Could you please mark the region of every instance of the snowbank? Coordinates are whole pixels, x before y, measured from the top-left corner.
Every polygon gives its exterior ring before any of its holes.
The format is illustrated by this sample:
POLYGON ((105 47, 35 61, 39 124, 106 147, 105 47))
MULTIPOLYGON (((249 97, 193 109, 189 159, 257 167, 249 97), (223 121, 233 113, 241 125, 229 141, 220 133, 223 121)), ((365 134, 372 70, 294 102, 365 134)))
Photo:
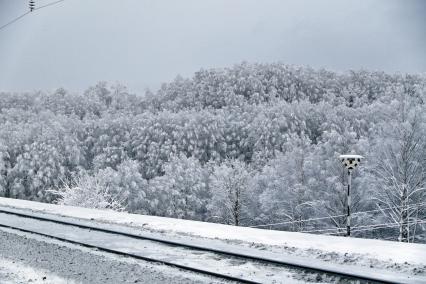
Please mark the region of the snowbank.
POLYGON ((421 264, 426 265, 426 245, 401 243, 388 241, 340 237, 267 230, 210 223, 152 216, 132 214, 127 213, 66 206, 62 206, 15 199, 0 198, 0 206, 12 207, 19 209, 24 209, 70 217, 85 219, 92 219, 104 222, 141 227, 151 230, 167 232, 171 234, 187 234, 207 238, 212 238, 270 245, 293 247, 297 249, 307 250, 311 249, 342 254, 362 254, 378 260, 389 261, 399 263, 421 264))
POLYGON ((7 283, 11 284, 16 283, 23 283, 46 284, 77 284, 74 281, 67 279, 62 278, 51 273, 51 272, 33 268, 25 264, 18 262, 15 260, 9 260, 4 258, 0 258, 0 283, 7 283))

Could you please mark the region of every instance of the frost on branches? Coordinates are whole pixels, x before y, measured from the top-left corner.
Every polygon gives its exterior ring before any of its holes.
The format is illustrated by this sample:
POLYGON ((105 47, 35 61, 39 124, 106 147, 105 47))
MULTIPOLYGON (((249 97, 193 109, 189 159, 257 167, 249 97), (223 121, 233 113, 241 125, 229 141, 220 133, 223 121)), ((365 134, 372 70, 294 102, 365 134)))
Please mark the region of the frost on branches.
POLYGON ((0 93, 0 196, 91 207, 108 208, 138 213, 274 229, 320 233, 340 234, 345 225, 346 179, 344 170, 337 158, 340 154, 354 152, 367 158, 353 174, 353 233, 358 237, 381 238, 404 241, 426 242, 426 219, 425 172, 426 165, 425 124, 426 78, 422 75, 387 74, 383 72, 351 71, 340 74, 328 71, 280 64, 251 64, 243 63, 229 68, 200 70, 191 78, 178 77, 155 93, 149 91, 143 96, 129 93, 124 86, 102 82, 80 94, 71 93, 64 89, 48 92, 18 93, 0 93))
POLYGON ((65 184, 61 190, 52 190, 51 192, 59 196, 57 203, 64 205, 77 206, 89 208, 104 209, 109 209, 121 211, 124 209, 122 201, 118 195, 113 193, 113 189, 104 182, 105 175, 101 173, 95 176, 91 176, 86 174, 80 175, 74 179, 71 185, 65 184))

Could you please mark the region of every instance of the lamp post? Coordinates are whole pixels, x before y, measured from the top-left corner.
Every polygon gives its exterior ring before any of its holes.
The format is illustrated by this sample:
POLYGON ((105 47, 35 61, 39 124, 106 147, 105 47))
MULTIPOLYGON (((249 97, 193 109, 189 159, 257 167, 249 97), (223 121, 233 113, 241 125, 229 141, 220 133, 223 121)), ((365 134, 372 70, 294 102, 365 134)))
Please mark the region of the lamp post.
POLYGON ((348 177, 347 192, 347 221, 346 219, 347 231, 346 236, 348 236, 349 237, 351 232, 350 228, 351 224, 351 214, 350 210, 351 202, 351 188, 352 170, 353 170, 358 166, 360 162, 363 157, 359 155, 340 155, 339 157, 342 163, 347 170, 348 177))
POLYGON ((30 12, 33 12, 35 8, 35 4, 34 0, 30 0, 29 3, 30 12))

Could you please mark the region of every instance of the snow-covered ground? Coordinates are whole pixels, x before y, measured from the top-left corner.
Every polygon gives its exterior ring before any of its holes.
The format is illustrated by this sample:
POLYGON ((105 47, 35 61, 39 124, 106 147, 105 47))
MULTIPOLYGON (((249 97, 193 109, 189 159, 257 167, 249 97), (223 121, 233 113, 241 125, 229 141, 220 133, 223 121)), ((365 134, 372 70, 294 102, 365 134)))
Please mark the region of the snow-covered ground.
POLYGON ((15 260, 11 260, 4 258, 0 257, 0 277, 1 283, 5 284, 26 283, 32 283, 37 284, 41 283, 46 284, 73 284, 77 282, 59 277, 51 273, 41 269, 36 269, 25 264, 15 260))
POLYGON ((387 241, 350 238, 266 230, 209 223, 142 215, 130 214, 121 212, 107 211, 75 207, 54 205, 21 200, 0 198, 0 206, 4 206, 41 212, 76 218, 124 225, 164 235, 190 239, 212 239, 212 242, 221 242, 234 244, 238 246, 254 248, 264 251, 278 252, 282 254, 313 258, 330 263, 337 263, 343 265, 382 269, 388 271, 395 271, 409 275, 414 275, 426 278, 426 245, 418 244, 410 244, 387 241))
POLYGON ((201 283, 218 284, 223 282, 213 278, 163 265, 100 251, 73 244, 66 243, 49 238, 9 229, 0 228, 0 284, 25 284, 29 283, 42 284, 86 284, 148 283, 152 284, 173 283, 183 283, 188 284, 201 283))
MULTIPOLYGON (((125 252, 144 257, 152 258, 178 264, 183 264, 194 268, 216 272, 222 272, 232 276, 241 277, 261 283, 283 283, 283 278, 286 280, 284 283, 305 283, 306 279, 314 279, 319 276, 315 273, 306 273, 302 274, 300 270, 271 265, 266 265, 263 263, 241 259, 225 257, 219 254, 212 253, 163 244, 146 240, 135 239, 129 237, 76 227, 26 218, 0 213, 0 224, 13 227, 18 228, 62 238, 84 244, 97 246, 117 252, 125 252)), ((331 279, 324 279, 324 283, 330 283, 331 279)), ((50 243, 48 238, 43 241, 50 243)), ((109 223, 108 227, 113 227, 109 223)))

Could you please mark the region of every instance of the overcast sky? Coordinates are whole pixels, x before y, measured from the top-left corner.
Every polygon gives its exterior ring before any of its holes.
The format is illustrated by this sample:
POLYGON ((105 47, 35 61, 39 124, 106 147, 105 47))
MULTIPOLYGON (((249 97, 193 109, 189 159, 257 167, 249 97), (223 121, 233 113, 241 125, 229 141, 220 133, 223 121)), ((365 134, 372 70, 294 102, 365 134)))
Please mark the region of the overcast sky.
MULTIPOLYGON (((162 82, 171 81, 178 73, 185 77, 202 68, 231 66, 242 61, 255 62, 280 62, 299 65, 308 65, 318 68, 323 67, 337 71, 362 68, 392 72, 426 72, 426 1, 422 0, 352 0, 255 0, 67 0, 56 5, 35 11, 15 23, 0 31, 0 91, 52 90, 61 86, 73 91, 81 91, 101 80, 124 83, 131 91, 141 93, 146 88, 156 89, 162 82)), ((28 0, 0 0, 0 26, 27 11, 28 0)), ((55 0, 35 0, 38 6, 55 0)))

